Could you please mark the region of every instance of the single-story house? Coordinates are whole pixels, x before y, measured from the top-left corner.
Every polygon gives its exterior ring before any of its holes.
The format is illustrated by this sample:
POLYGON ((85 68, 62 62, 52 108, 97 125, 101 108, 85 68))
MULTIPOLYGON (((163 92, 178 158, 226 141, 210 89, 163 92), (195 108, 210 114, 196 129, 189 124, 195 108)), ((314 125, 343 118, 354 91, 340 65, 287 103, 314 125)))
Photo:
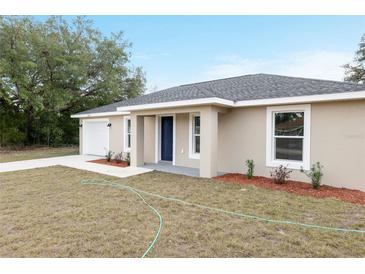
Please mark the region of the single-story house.
POLYGON ((145 95, 78 113, 71 117, 80 119, 80 153, 104 156, 107 150, 115 152, 130 152, 131 166, 142 166, 147 163, 170 162, 172 166, 193 168, 197 169, 201 177, 212 177, 220 173, 234 172, 245 173, 245 159, 253 159, 255 163, 255 175, 269 176, 273 167, 284 165, 296 171, 291 173, 291 179, 299 180, 308 182, 308 178, 298 170, 302 167, 307 170, 318 161, 324 166, 323 184, 354 189, 365 190, 365 85, 352 83, 263 74, 255 74, 177 86, 145 95))

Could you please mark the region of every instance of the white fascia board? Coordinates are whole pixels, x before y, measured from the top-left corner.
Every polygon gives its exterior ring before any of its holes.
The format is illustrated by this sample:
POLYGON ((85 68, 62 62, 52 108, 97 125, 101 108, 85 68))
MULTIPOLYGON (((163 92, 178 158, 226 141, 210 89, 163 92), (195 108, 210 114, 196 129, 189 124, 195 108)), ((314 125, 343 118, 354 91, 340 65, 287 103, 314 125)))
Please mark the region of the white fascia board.
POLYGON ((105 112, 95 113, 81 114, 77 114, 71 115, 71 118, 89 118, 98 117, 111 116, 126 115, 130 115, 130 112, 125 112, 116 111, 112 112, 105 112))
POLYGON ((117 108, 117 111, 137 111, 141 110, 160 109, 164 108, 181 107, 187 106, 206 105, 215 105, 228 107, 232 107, 234 106, 234 102, 230 100, 223 99, 215 97, 211 98, 203 98, 199 99, 185 100, 169 102, 158 103, 148 104, 136 105, 120 107, 117 108))
POLYGON ((303 96, 286 97, 266 99, 248 100, 234 102, 230 100, 223 99, 215 97, 176 101, 159 103, 147 104, 128 106, 118 107, 117 111, 111 112, 93 113, 87 114, 71 115, 71 118, 79 118, 100 117, 105 116, 126 115, 130 115, 130 111, 148 110, 188 106, 207 105, 216 105, 226 107, 242 107, 257 106, 280 105, 304 103, 321 102, 331 101, 352 100, 365 99, 365 91, 358 91, 354 92, 348 92, 328 94, 303 96))
POLYGON ((302 96, 288 97, 265 99, 250 100, 240 101, 235 102, 234 106, 237 107, 253 106, 272 105, 281 105, 301 103, 322 102, 329 101, 352 100, 361 99, 365 99, 365 91, 359 91, 355 92, 349 92, 318 95, 302 96))

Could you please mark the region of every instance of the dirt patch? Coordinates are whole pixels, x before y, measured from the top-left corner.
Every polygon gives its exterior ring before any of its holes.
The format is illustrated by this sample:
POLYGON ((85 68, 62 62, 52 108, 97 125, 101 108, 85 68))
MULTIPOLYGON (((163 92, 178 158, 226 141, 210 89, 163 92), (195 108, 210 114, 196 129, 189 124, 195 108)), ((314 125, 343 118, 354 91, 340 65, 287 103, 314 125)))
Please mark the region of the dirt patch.
POLYGON ((325 185, 322 185, 319 190, 313 189, 311 184, 306 183, 302 182, 289 180, 283 184, 277 184, 272 181, 272 179, 266 177, 256 176, 252 179, 248 179, 246 175, 235 173, 229 173, 224 175, 215 177, 214 179, 228 183, 243 185, 247 185, 247 184, 275 190, 280 190, 295 194, 307 196, 312 196, 318 198, 325 198, 327 197, 336 198, 340 200, 357 204, 361 204, 365 205, 365 192, 343 188, 338 188, 325 185))
POLYGON ((109 161, 109 162, 105 159, 99 159, 95 160, 87 161, 89 162, 101 164, 120 167, 125 167, 129 166, 129 163, 125 161, 117 162, 114 160, 109 161))

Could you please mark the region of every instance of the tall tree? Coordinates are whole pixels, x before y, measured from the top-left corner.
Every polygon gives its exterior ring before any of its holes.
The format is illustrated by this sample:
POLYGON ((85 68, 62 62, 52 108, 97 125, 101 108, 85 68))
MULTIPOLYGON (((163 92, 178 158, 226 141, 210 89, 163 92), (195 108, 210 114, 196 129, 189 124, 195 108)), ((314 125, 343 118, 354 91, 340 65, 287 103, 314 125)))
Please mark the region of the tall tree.
POLYGON ((359 83, 365 83, 365 35, 363 35, 359 44, 359 48, 356 52, 355 57, 352 63, 349 63, 344 66, 345 70, 345 80, 348 81, 359 83))
POLYGON ((70 119, 70 114, 89 108, 134 97, 144 92, 145 80, 142 68, 132 68, 129 64, 131 55, 129 51, 131 44, 125 41, 122 32, 112 34, 108 37, 102 35, 98 30, 94 28, 91 21, 83 17, 76 17, 71 23, 60 17, 51 17, 44 22, 35 21, 33 17, 0 17, 0 100, 2 112, 11 110, 19 115, 24 122, 13 126, 18 128, 23 134, 25 144, 39 143, 48 144, 75 142, 77 122, 70 119))

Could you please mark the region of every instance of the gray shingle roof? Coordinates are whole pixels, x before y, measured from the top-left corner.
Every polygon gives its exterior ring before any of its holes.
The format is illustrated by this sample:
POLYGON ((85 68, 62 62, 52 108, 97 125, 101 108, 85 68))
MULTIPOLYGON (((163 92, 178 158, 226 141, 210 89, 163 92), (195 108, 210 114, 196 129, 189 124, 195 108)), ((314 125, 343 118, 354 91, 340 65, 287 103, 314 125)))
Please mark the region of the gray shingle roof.
POLYGON ((116 107, 155 103, 159 103, 194 99, 215 97, 235 101, 240 101, 260 99, 266 99, 286 97, 314 95, 361 91, 365 91, 365 85, 346 82, 324 80, 294 77, 266 74, 255 74, 215 80, 184 85, 174 87, 148 94, 143 95, 135 98, 88 110, 78 113, 79 114, 86 114, 116 111, 116 107))

